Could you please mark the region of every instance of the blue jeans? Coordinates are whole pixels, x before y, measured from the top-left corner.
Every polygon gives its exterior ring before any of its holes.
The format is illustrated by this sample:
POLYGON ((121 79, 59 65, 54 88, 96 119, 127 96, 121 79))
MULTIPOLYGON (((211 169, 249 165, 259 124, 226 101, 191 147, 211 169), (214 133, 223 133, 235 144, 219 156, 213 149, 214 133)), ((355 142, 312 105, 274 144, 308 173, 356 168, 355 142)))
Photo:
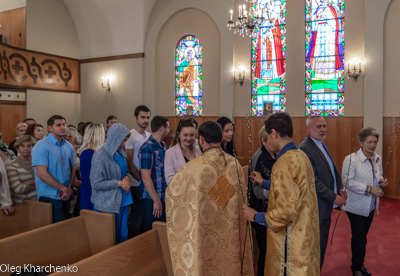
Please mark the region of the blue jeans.
POLYGON ((152 223, 155 221, 161 221, 165 222, 166 221, 165 208, 165 203, 162 203, 162 215, 158 218, 154 217, 153 214, 153 200, 151 199, 141 199, 140 202, 140 209, 142 221, 142 224, 140 228, 140 234, 150 230, 152 229, 152 223))
POLYGON ((41 202, 51 203, 52 205, 52 217, 53 223, 59 222, 65 220, 69 218, 68 213, 70 200, 65 201, 59 200, 54 199, 46 197, 40 197, 39 200, 41 202))

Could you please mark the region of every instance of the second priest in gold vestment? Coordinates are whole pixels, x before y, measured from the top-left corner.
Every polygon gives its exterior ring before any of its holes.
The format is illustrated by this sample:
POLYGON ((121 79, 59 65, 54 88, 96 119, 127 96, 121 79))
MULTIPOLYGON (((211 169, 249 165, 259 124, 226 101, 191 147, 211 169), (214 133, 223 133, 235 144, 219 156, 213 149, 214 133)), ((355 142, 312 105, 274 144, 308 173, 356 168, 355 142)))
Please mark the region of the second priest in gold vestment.
POLYGON ((293 135, 293 128, 290 116, 284 113, 278 113, 270 116, 265 123, 269 147, 277 154, 277 160, 272 169, 268 206, 268 212, 260 213, 246 206, 243 207, 246 218, 267 227, 267 245, 265 271, 265 276, 320 276, 319 220, 313 168, 306 154, 297 148, 292 139, 293 135))

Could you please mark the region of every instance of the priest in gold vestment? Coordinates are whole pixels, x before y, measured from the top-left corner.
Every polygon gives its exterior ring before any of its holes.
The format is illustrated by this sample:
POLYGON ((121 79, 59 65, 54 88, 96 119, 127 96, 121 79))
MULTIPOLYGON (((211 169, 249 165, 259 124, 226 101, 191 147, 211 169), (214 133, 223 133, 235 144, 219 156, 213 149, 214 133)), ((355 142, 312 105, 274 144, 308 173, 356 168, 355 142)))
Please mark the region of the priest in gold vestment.
POLYGON ((167 234, 174 272, 174 276, 183 275, 208 275, 212 276, 225 275, 233 276, 242 275, 253 275, 251 244, 250 236, 251 228, 244 217, 241 209, 246 197, 245 183, 242 168, 236 159, 223 152, 220 146, 222 139, 222 129, 216 122, 207 121, 199 127, 199 143, 204 154, 189 162, 176 174, 168 186, 166 192, 167 234))
POLYGON ((292 139, 293 135, 292 121, 289 115, 284 113, 278 113, 270 116, 265 123, 269 146, 277 155, 277 160, 272 169, 268 208, 267 213, 259 213, 244 204, 243 208, 245 217, 267 227, 267 247, 265 269, 265 275, 272 276, 284 275, 291 276, 315 276, 320 275, 319 217, 313 169, 308 157, 302 151, 297 148, 292 139))

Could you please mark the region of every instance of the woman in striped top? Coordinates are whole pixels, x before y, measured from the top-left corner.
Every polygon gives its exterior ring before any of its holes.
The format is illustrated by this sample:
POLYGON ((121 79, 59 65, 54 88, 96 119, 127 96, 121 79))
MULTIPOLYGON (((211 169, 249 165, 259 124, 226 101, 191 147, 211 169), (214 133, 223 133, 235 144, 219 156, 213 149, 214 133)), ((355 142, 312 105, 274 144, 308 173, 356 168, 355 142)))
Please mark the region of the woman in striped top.
POLYGON ((19 154, 18 157, 9 163, 6 168, 12 200, 14 205, 22 205, 24 200, 36 200, 36 192, 34 174, 34 170, 32 166, 31 153, 33 147, 35 143, 34 138, 28 135, 25 135, 18 137, 14 145, 14 146, 19 154))

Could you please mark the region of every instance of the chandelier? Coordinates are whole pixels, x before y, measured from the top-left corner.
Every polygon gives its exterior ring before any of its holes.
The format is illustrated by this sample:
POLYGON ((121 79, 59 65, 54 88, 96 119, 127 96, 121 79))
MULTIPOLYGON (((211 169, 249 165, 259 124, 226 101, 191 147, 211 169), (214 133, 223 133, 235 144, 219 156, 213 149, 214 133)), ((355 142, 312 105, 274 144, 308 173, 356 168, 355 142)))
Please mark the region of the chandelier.
POLYGON ((231 30, 233 29, 235 35, 237 33, 243 37, 247 35, 253 38, 261 27, 272 28, 274 24, 269 20, 269 16, 267 11, 261 6, 257 7, 257 0, 245 0, 249 3, 248 10, 245 4, 239 6, 239 12, 238 17, 234 23, 233 18, 233 9, 230 10, 230 19, 228 22, 227 27, 231 30))

